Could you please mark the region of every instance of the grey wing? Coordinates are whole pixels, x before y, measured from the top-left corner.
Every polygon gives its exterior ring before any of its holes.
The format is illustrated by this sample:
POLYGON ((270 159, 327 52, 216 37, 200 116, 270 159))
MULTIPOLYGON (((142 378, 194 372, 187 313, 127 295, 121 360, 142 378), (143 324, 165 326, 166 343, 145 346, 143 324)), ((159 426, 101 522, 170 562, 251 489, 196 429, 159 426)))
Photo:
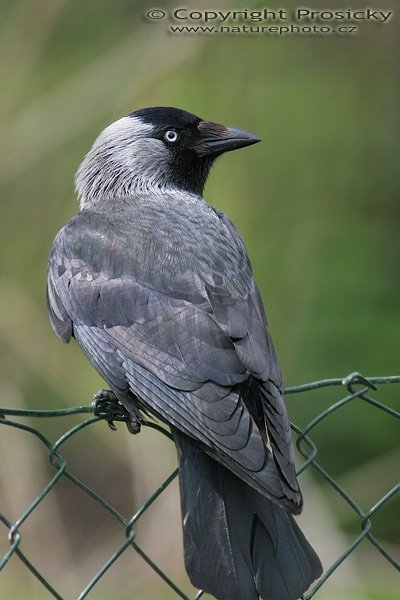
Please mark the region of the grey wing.
MULTIPOLYGON (((198 279, 184 289, 184 298, 179 298, 176 292, 169 294, 154 285, 154 272, 151 286, 138 281, 129 273, 120 268, 122 248, 118 248, 118 241, 109 223, 107 236, 97 235, 102 226, 93 215, 87 223, 79 215, 56 237, 49 265, 48 298, 51 322, 57 334, 65 341, 74 336, 96 368, 125 403, 129 403, 129 390, 139 397, 145 406, 161 418, 199 441, 207 451, 254 487, 293 512, 300 512, 301 496, 295 481, 286 413, 284 409, 280 428, 268 416, 268 401, 265 401, 267 418, 275 427, 270 439, 273 449, 279 451, 279 458, 272 457, 254 416, 247 407, 241 385, 252 375, 268 385, 269 377, 280 378, 272 345, 266 330, 261 302, 251 276, 252 287, 235 298, 232 281, 228 283, 222 278, 205 274, 203 289, 198 290, 198 279), (86 249, 80 252, 78 241, 85 233, 86 249), (93 236, 87 229, 93 227, 93 236), (77 243, 70 243, 75 236, 77 243)), ((275 402, 284 405, 280 395, 275 402)))

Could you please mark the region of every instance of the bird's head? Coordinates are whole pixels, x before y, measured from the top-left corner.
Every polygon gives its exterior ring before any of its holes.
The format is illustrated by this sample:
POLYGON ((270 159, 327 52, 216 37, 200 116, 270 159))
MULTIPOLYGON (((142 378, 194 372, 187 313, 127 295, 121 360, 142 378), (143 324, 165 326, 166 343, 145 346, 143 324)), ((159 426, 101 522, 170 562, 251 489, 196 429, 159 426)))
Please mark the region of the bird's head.
POLYGON ((212 163, 222 153, 244 147, 260 141, 257 137, 247 132, 204 120, 195 115, 179 109, 166 107, 157 107, 138 110, 116 121, 103 130, 82 162, 78 170, 75 181, 82 208, 88 207, 104 199, 129 196, 136 193, 173 189, 198 194, 202 193, 212 163))

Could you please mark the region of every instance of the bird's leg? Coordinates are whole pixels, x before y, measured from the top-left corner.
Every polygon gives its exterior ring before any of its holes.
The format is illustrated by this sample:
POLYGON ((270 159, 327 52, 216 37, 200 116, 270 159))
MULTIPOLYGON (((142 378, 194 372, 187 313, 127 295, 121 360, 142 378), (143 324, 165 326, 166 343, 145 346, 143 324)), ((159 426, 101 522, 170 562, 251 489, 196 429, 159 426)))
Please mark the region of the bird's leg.
POLYGON ((94 415, 105 419, 111 429, 115 431, 116 427, 114 423, 115 420, 125 422, 129 432, 133 434, 139 433, 141 428, 141 420, 139 412, 134 410, 131 412, 126 409, 112 390, 102 389, 95 394, 92 401, 94 415))

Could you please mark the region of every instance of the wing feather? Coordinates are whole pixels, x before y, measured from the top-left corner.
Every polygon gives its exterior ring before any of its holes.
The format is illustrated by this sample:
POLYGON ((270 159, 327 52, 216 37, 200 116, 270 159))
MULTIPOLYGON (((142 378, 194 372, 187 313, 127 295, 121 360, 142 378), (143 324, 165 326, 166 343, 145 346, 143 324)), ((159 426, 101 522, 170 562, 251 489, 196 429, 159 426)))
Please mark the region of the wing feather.
POLYGON ((146 205, 146 219, 141 219, 140 202, 135 200, 136 210, 117 211, 110 218, 110 213, 80 213, 56 236, 49 264, 48 299, 51 322, 58 336, 66 342, 73 335, 96 368, 125 403, 133 402, 130 392, 159 417, 197 440, 206 451, 251 485, 293 512, 300 512, 301 498, 294 472, 289 426, 281 394, 281 375, 267 328, 262 304, 242 241, 230 221, 209 207, 200 209, 207 211, 209 228, 194 228, 189 237, 183 230, 188 227, 188 217, 176 207, 170 231, 164 214, 162 233, 158 222, 160 207, 153 213, 146 205), (256 379, 263 390, 259 402, 261 418, 242 387, 250 378, 256 379), (267 443, 265 424, 267 424, 272 453, 267 443))

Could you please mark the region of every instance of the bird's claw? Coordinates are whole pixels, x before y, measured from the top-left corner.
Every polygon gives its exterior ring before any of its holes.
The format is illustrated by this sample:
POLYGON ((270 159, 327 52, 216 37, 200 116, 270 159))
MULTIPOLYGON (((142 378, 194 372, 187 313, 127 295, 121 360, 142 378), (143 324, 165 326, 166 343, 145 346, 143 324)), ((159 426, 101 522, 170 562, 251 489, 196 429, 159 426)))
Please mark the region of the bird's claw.
POLYGON ((104 389, 99 391, 94 395, 92 405, 94 415, 105 419, 112 430, 116 431, 117 428, 113 421, 120 421, 125 423, 130 433, 135 434, 140 432, 141 424, 139 415, 131 414, 120 402, 115 393, 111 390, 106 390, 104 389))

